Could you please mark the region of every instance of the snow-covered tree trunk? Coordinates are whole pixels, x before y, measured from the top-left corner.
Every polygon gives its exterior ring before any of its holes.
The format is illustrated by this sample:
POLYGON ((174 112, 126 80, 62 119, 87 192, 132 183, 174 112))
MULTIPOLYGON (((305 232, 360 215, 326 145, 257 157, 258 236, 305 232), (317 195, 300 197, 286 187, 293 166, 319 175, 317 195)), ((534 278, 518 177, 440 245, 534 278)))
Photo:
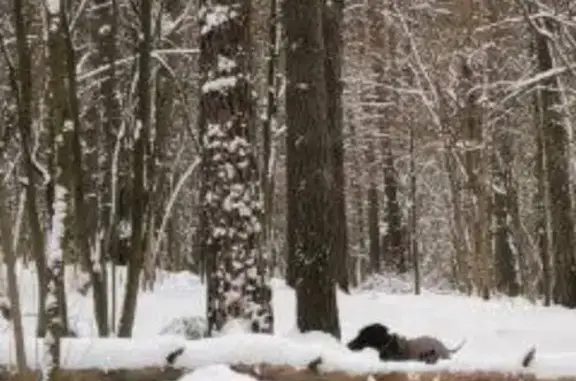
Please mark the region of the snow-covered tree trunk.
POLYGON ((47 329, 44 341, 44 357, 42 367, 42 377, 44 381, 56 379, 56 375, 60 367, 61 353, 61 339, 64 334, 64 329, 63 318, 61 315, 62 295, 61 291, 64 287, 63 268, 63 253, 62 246, 65 233, 65 220, 67 216, 68 190, 65 185, 58 181, 55 186, 54 193, 54 211, 51 223, 51 227, 48 239, 47 253, 48 267, 48 289, 46 301, 46 309, 47 329))
POLYGON ((221 330, 230 320, 241 319, 248 323, 252 332, 273 332, 273 315, 265 255, 259 250, 261 230, 262 204, 255 146, 250 140, 251 132, 255 122, 255 101, 249 65, 251 50, 249 23, 250 0, 203 0, 200 5, 199 17, 201 32, 200 42, 201 98, 201 133, 203 149, 203 221, 202 248, 207 261, 208 297, 207 309, 210 335, 221 330))
MULTIPOLYGON (((52 230, 52 224, 56 222, 66 227, 61 233, 58 250, 70 253, 71 243, 71 232, 68 228, 70 222, 69 212, 57 217, 57 213, 62 213, 70 208, 69 193, 70 195, 72 177, 70 171, 71 141, 73 130, 73 124, 70 118, 70 109, 68 101, 67 71, 65 25, 58 9, 54 5, 54 8, 48 8, 47 17, 47 49, 48 77, 45 104, 47 110, 45 123, 51 136, 51 145, 49 150, 52 160, 50 170, 52 177, 49 186, 51 190, 51 196, 49 208, 50 223, 48 228, 52 230), (59 189, 61 199, 57 199, 59 189), (57 205, 62 210, 56 210, 57 205), (63 221, 56 221, 61 217, 63 221)), ((58 306, 59 310, 57 314, 64 335, 69 331, 68 327, 67 310, 65 291, 62 283, 56 283, 61 287, 56 290, 60 302, 58 306)), ((47 325, 51 324, 48 318, 48 312, 51 307, 46 304, 47 318, 47 325)), ((48 242, 49 247, 46 256, 49 262, 50 246, 54 242, 48 242)), ((50 282, 52 269, 48 268, 48 283, 50 282)), ((53 240, 51 232, 48 239, 53 240)))
POLYGON ((68 105, 68 91, 66 77, 66 60, 61 58, 66 56, 66 51, 63 16, 64 12, 62 1, 56 1, 47 2, 48 49, 49 77, 46 102, 49 113, 48 123, 52 132, 54 164, 51 186, 53 187, 53 200, 46 251, 48 277, 45 310, 47 322, 47 327, 44 343, 44 357, 42 367, 42 380, 55 380, 60 367, 61 353, 61 339, 67 330, 67 319, 65 311, 64 270, 63 263, 68 231, 69 217, 68 218, 70 180, 69 171, 70 143, 74 125, 70 119, 70 109, 68 105))

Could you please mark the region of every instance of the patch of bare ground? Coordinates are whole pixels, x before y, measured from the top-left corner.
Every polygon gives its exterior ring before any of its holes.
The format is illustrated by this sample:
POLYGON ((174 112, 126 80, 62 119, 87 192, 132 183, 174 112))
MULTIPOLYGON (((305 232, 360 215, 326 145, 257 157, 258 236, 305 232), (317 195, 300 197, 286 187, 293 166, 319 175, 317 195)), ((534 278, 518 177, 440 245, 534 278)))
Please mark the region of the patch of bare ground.
MULTIPOLYGON (((237 372, 249 375, 259 381, 576 381, 576 376, 557 378, 538 378, 534 374, 524 373, 487 372, 483 371, 469 372, 434 372, 404 373, 398 372, 366 374, 350 374, 342 371, 322 372, 315 367, 300 369, 289 366, 268 365, 264 364, 259 366, 245 365, 231 365, 232 369, 237 372)), ((94 369, 86 370, 61 370, 57 376, 57 381, 175 381, 188 371, 181 369, 165 368, 146 368, 139 369, 103 371, 94 369)), ((23 374, 18 374, 1 371, 0 376, 0 381, 36 381, 40 378, 38 372, 30 372, 23 374)))
MULTIPOLYGON (((141 369, 113 370, 105 371, 96 369, 76 370, 60 370, 56 377, 56 381, 174 381, 181 377, 187 371, 180 369, 175 369, 169 368, 165 369, 157 368, 145 368, 141 369)), ((0 374, 0 381, 38 381, 40 374, 36 371, 32 371, 24 373, 13 373, 3 370, 0 374)))
POLYGON ((446 371, 438 372, 398 372, 363 374, 351 374, 342 371, 322 372, 318 370, 317 364, 307 368, 309 369, 298 369, 288 366, 277 366, 269 365, 251 366, 241 365, 231 366, 232 369, 240 373, 248 374, 259 381, 576 381, 576 375, 571 377, 553 378, 539 378, 533 374, 525 372, 511 373, 513 372, 490 372, 486 371, 464 372, 450 372, 446 371))

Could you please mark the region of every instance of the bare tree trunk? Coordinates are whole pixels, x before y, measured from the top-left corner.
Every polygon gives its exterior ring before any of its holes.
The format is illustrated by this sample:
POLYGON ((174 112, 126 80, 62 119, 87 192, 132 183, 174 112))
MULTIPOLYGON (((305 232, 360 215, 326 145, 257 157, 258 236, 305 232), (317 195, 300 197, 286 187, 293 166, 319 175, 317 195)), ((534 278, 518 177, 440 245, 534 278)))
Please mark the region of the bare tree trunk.
MULTIPOLYGON (((498 120, 493 128, 493 148, 491 170, 493 181, 491 193, 492 193, 493 217, 495 226, 491 241, 494 249, 495 269, 495 285, 497 290, 511 296, 518 296, 521 292, 518 269, 520 261, 521 249, 518 238, 520 231, 514 227, 517 220, 518 203, 513 174, 514 158, 513 149, 513 139, 508 118, 504 115, 497 114, 498 120)), ((487 71, 488 81, 492 83, 498 80, 499 70, 504 64, 502 56, 496 49, 489 47, 486 52, 487 60, 487 71)), ((491 25, 496 25, 502 16, 501 4, 497 1, 490 0, 485 2, 487 19, 491 25)), ((505 42, 497 27, 492 33, 487 37, 498 44, 505 42)))
POLYGON ((372 274, 378 274, 381 270, 381 251, 380 242, 381 244, 379 209, 379 201, 377 183, 377 162, 374 153, 375 148, 373 144, 368 144, 366 155, 369 169, 369 182, 367 195, 368 201, 368 230, 369 250, 370 266, 372 274))
POLYGON ((0 185, 0 238, 1 248, 3 253, 7 271, 9 305, 9 312, 13 327, 13 331, 16 354, 16 359, 19 373, 23 372, 27 369, 21 309, 19 291, 16 273, 16 257, 13 248, 13 241, 12 229, 10 225, 12 219, 4 206, 5 197, 2 185, 0 185))
POLYGON ((31 65, 31 54, 27 36, 28 32, 24 15, 24 2, 20 0, 13 0, 13 11, 15 22, 15 29, 17 44, 18 63, 17 68, 18 88, 14 90, 18 95, 18 125, 27 181, 25 186, 27 203, 26 204, 27 214, 32 240, 32 249, 35 260, 38 279, 38 311, 37 336, 43 337, 46 330, 45 308, 47 277, 47 269, 44 251, 44 238, 37 205, 37 197, 35 181, 35 168, 32 149, 32 112, 33 92, 31 65))
POLYGON ((550 306, 552 299, 552 287, 553 275, 551 267, 551 247, 549 238, 550 234, 549 207, 549 195, 548 186, 546 180, 546 165, 544 151, 544 139, 543 135, 544 119, 543 119, 541 94, 538 91, 534 96, 534 111, 533 109, 534 118, 536 147, 535 169, 535 173, 538 185, 536 193, 534 197, 534 206, 537 216, 536 232, 537 236, 538 251, 542 265, 541 291, 544 297, 544 306, 550 306))
MULTIPOLYGON (((351 182, 353 193, 353 212, 352 216, 353 222, 353 229, 350 235, 351 246, 353 255, 350 258, 351 262, 348 267, 350 283, 351 287, 356 287, 364 280, 358 276, 358 271, 363 263, 363 257, 368 253, 366 245, 367 239, 365 235, 365 227, 366 223, 364 214, 365 214, 363 185, 364 175, 363 169, 365 164, 362 155, 353 154, 353 170, 354 174, 351 177, 351 182)), ((355 149, 360 148, 358 140, 356 122, 352 110, 347 110, 347 121, 350 131, 350 146, 355 149)), ((379 244, 378 235, 376 235, 376 243, 379 244)), ((376 256, 375 260, 379 260, 379 256, 376 256)))
MULTIPOLYGON (((543 146, 546 168, 545 172, 549 194, 552 237, 551 245, 554 261, 555 283, 553 293, 555 302, 570 308, 576 307, 576 258, 574 254, 574 223, 572 209, 573 208, 570 189, 570 157, 568 151, 568 133, 564 125, 560 109, 562 105, 557 77, 550 77, 543 81, 540 93, 540 112, 542 116, 543 146)), ((536 43, 536 53, 539 71, 546 72, 554 68, 553 60, 548 35, 555 35, 555 29, 551 20, 546 19, 541 26, 548 34, 544 34, 534 30, 536 43)))
MULTIPOLYGON (((116 0, 96 0, 93 17, 92 39, 96 46, 95 62, 97 66, 106 66, 99 88, 99 97, 95 107, 104 109, 99 113, 99 124, 102 140, 99 155, 98 171, 104 175, 99 176, 98 188, 101 190, 97 232, 104 231, 99 247, 101 251, 98 256, 100 272, 96 272, 92 269, 88 269, 93 288, 94 307, 99 336, 108 336, 113 326, 115 317, 113 313, 110 323, 108 308, 107 264, 109 260, 114 265, 117 257, 118 223, 118 190, 117 183, 119 175, 118 171, 116 147, 117 141, 121 137, 120 124, 120 106, 117 93, 116 52, 116 42, 118 29, 116 0)), ((97 235, 95 239, 101 239, 97 235)))
MULTIPOLYGON (((381 248, 389 265, 399 274, 405 273, 408 269, 403 233, 402 220, 402 214, 398 199, 399 187, 398 176, 395 167, 395 157, 393 151, 393 138, 395 129, 400 128, 398 110, 400 99, 396 91, 384 96, 383 99, 389 100, 390 105, 384 108, 386 122, 379 126, 381 135, 383 156, 384 180, 384 191, 386 198, 386 213, 385 218, 387 227, 384 242, 381 248)), ((381 87, 386 81, 395 86, 397 76, 399 75, 396 64, 397 56, 396 52, 398 43, 397 33, 393 26, 387 26, 387 50, 390 63, 388 78, 384 78, 384 71, 381 72, 381 87)), ((375 62, 382 61, 379 56, 375 62)), ((377 13, 371 12, 376 18, 377 13)), ((378 91, 385 92, 384 88, 378 91)))
POLYGON ((415 135, 414 126, 410 124, 409 148, 410 162, 410 216, 409 241, 410 255, 412 262, 414 274, 414 284, 415 294, 418 295, 421 293, 421 283, 420 260, 417 237, 417 181, 415 157, 415 135))
POLYGON ((272 136, 274 128, 278 126, 278 90, 279 86, 278 69, 277 70, 279 55, 279 28, 280 24, 277 0, 270 0, 270 14, 268 22, 268 40, 267 92, 266 115, 263 126, 263 155, 261 175, 262 187, 264 199, 264 214, 263 231, 264 247, 267 253, 270 257, 270 267, 269 271, 273 274, 277 268, 279 259, 279 253, 274 250, 273 236, 274 196, 274 160, 272 148, 273 144, 272 136))
POLYGON ((332 217, 331 200, 331 158, 327 111, 327 95, 325 75, 325 52, 322 22, 324 0, 295 0, 285 2, 284 11, 285 28, 287 37, 286 62, 287 77, 286 102, 288 132, 287 137, 288 236, 289 266, 296 278, 297 320, 299 331, 319 330, 340 337, 335 278, 330 262, 334 261, 330 227, 332 217))
POLYGON ((54 290, 48 290, 50 295, 56 293, 59 311, 51 311, 54 306, 46 305, 46 312, 49 317, 47 322, 49 332, 51 325, 57 324, 58 337, 69 333, 66 295, 63 282, 65 268, 63 264, 65 253, 70 252, 72 245, 72 233, 70 228, 72 224, 70 191, 71 187, 71 143, 73 131, 73 124, 69 104, 69 94, 70 88, 67 84, 67 60, 66 31, 67 25, 64 11, 53 12, 49 10, 47 14, 48 37, 47 42, 47 59, 49 75, 47 90, 46 105, 48 112, 48 117, 46 121, 52 135, 51 148, 53 159, 51 171, 52 177, 50 185, 53 189, 53 204, 50 209, 50 241, 46 257, 50 258, 54 254, 49 251, 54 250, 60 252, 49 266, 49 287, 59 287, 54 290), (60 320, 51 323, 50 318, 60 320))
POLYGON ((131 337, 136 312, 140 277, 143 267, 146 235, 145 226, 148 209, 148 197, 145 174, 147 166, 146 162, 151 124, 150 104, 151 100, 150 88, 151 54, 152 41, 151 30, 152 6, 150 0, 140 0, 140 23, 141 29, 139 35, 138 47, 139 69, 137 90, 138 104, 136 114, 136 124, 134 133, 133 166, 133 182, 131 236, 131 252, 129 260, 125 294, 122 309, 118 330, 118 337, 131 337))
POLYGON ((462 111, 463 115, 462 125, 464 137, 466 141, 465 163, 470 202, 468 210, 472 222, 470 226, 470 236, 473 240, 474 266, 475 272, 474 276, 476 289, 484 299, 488 299, 490 294, 490 275, 489 270, 490 254, 488 242, 488 205, 486 193, 486 173, 483 158, 484 154, 483 141, 483 125, 482 112, 478 103, 479 95, 477 90, 473 91, 474 72, 466 58, 462 57, 462 76, 464 87, 465 106, 462 111))
POLYGON ((342 51, 343 45, 342 36, 343 0, 325 0, 323 8, 323 17, 322 21, 325 50, 325 63, 324 67, 327 95, 327 103, 328 133, 331 140, 331 158, 333 182, 333 207, 334 216, 331 224, 334 273, 339 286, 343 291, 348 292, 349 287, 348 272, 348 237, 346 203, 344 162, 343 127, 342 82, 342 51))
POLYGON ((70 214, 71 200, 70 196, 71 180, 70 171, 71 167, 70 162, 71 144, 74 132, 74 124, 71 113, 69 92, 76 90, 69 82, 67 63, 71 57, 67 54, 67 33, 68 25, 64 0, 60 0, 58 6, 47 10, 48 46, 48 59, 50 71, 47 105, 50 113, 49 122, 53 132, 54 172, 52 184, 54 188, 52 212, 47 248, 48 270, 47 297, 46 306, 47 330, 44 342, 45 349, 49 355, 45 358, 42 370, 44 380, 56 380, 61 360, 61 338, 68 332, 67 323, 66 304, 64 280, 64 252, 70 248, 69 242, 71 221, 70 214))
MULTIPOLYGON (((452 244, 454 248, 454 256, 452 265, 455 283, 461 291, 466 291, 469 295, 472 291, 472 280, 470 276, 470 262, 471 250, 467 244, 466 233, 466 223, 464 219, 462 183, 459 167, 460 158, 457 152, 455 152, 456 139, 456 135, 449 122, 447 103, 444 93, 440 99, 439 111, 441 124, 447 137, 444 143, 444 163, 448 178, 449 186, 449 195, 448 202, 451 206, 451 232, 452 244)), ((436 88, 441 88, 437 84, 436 88)))

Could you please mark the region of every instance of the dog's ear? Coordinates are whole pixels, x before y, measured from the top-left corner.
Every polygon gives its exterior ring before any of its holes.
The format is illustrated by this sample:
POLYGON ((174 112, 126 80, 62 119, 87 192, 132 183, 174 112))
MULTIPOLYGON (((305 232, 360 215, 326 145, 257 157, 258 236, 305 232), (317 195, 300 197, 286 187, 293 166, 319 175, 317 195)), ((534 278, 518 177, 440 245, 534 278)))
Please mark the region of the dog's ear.
POLYGON ((377 337, 378 341, 382 342, 386 342, 389 340, 390 334, 388 327, 387 327, 383 325, 379 324, 371 331, 373 331, 371 335, 371 336, 376 337, 377 337))
POLYGON ((387 326, 380 323, 375 323, 367 327, 373 330, 375 330, 389 332, 389 328, 387 326))

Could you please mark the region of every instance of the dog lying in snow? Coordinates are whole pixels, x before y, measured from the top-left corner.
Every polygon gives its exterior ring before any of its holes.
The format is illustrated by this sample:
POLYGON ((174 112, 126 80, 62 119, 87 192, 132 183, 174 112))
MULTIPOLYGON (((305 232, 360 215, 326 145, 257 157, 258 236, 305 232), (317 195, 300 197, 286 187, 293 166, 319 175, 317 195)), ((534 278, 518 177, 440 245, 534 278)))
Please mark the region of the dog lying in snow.
POLYGON ((406 338, 398 334, 390 333, 388 327, 378 323, 374 323, 366 326, 361 329, 356 337, 347 344, 350 350, 357 351, 366 348, 372 348, 378 351, 381 360, 413 360, 420 361, 431 364, 435 363, 440 359, 449 359, 451 355, 460 350, 465 343, 465 340, 455 348, 451 349, 447 348, 442 342, 435 338, 430 336, 422 336, 411 339, 406 338))
MULTIPOLYGON (((378 323, 374 323, 366 326, 361 329, 356 337, 347 344, 349 349, 355 351, 361 350, 368 347, 378 351, 380 359, 386 361, 397 361, 414 360, 424 362, 428 364, 433 364, 442 359, 450 359, 452 355, 460 350, 465 343, 465 339, 456 347, 451 349, 446 347, 440 340, 430 336, 420 336, 415 338, 409 339, 398 334, 390 333, 388 327, 378 323)), ((535 348, 531 348, 524 356, 522 362, 522 367, 528 367, 533 361, 535 354, 535 348)))

